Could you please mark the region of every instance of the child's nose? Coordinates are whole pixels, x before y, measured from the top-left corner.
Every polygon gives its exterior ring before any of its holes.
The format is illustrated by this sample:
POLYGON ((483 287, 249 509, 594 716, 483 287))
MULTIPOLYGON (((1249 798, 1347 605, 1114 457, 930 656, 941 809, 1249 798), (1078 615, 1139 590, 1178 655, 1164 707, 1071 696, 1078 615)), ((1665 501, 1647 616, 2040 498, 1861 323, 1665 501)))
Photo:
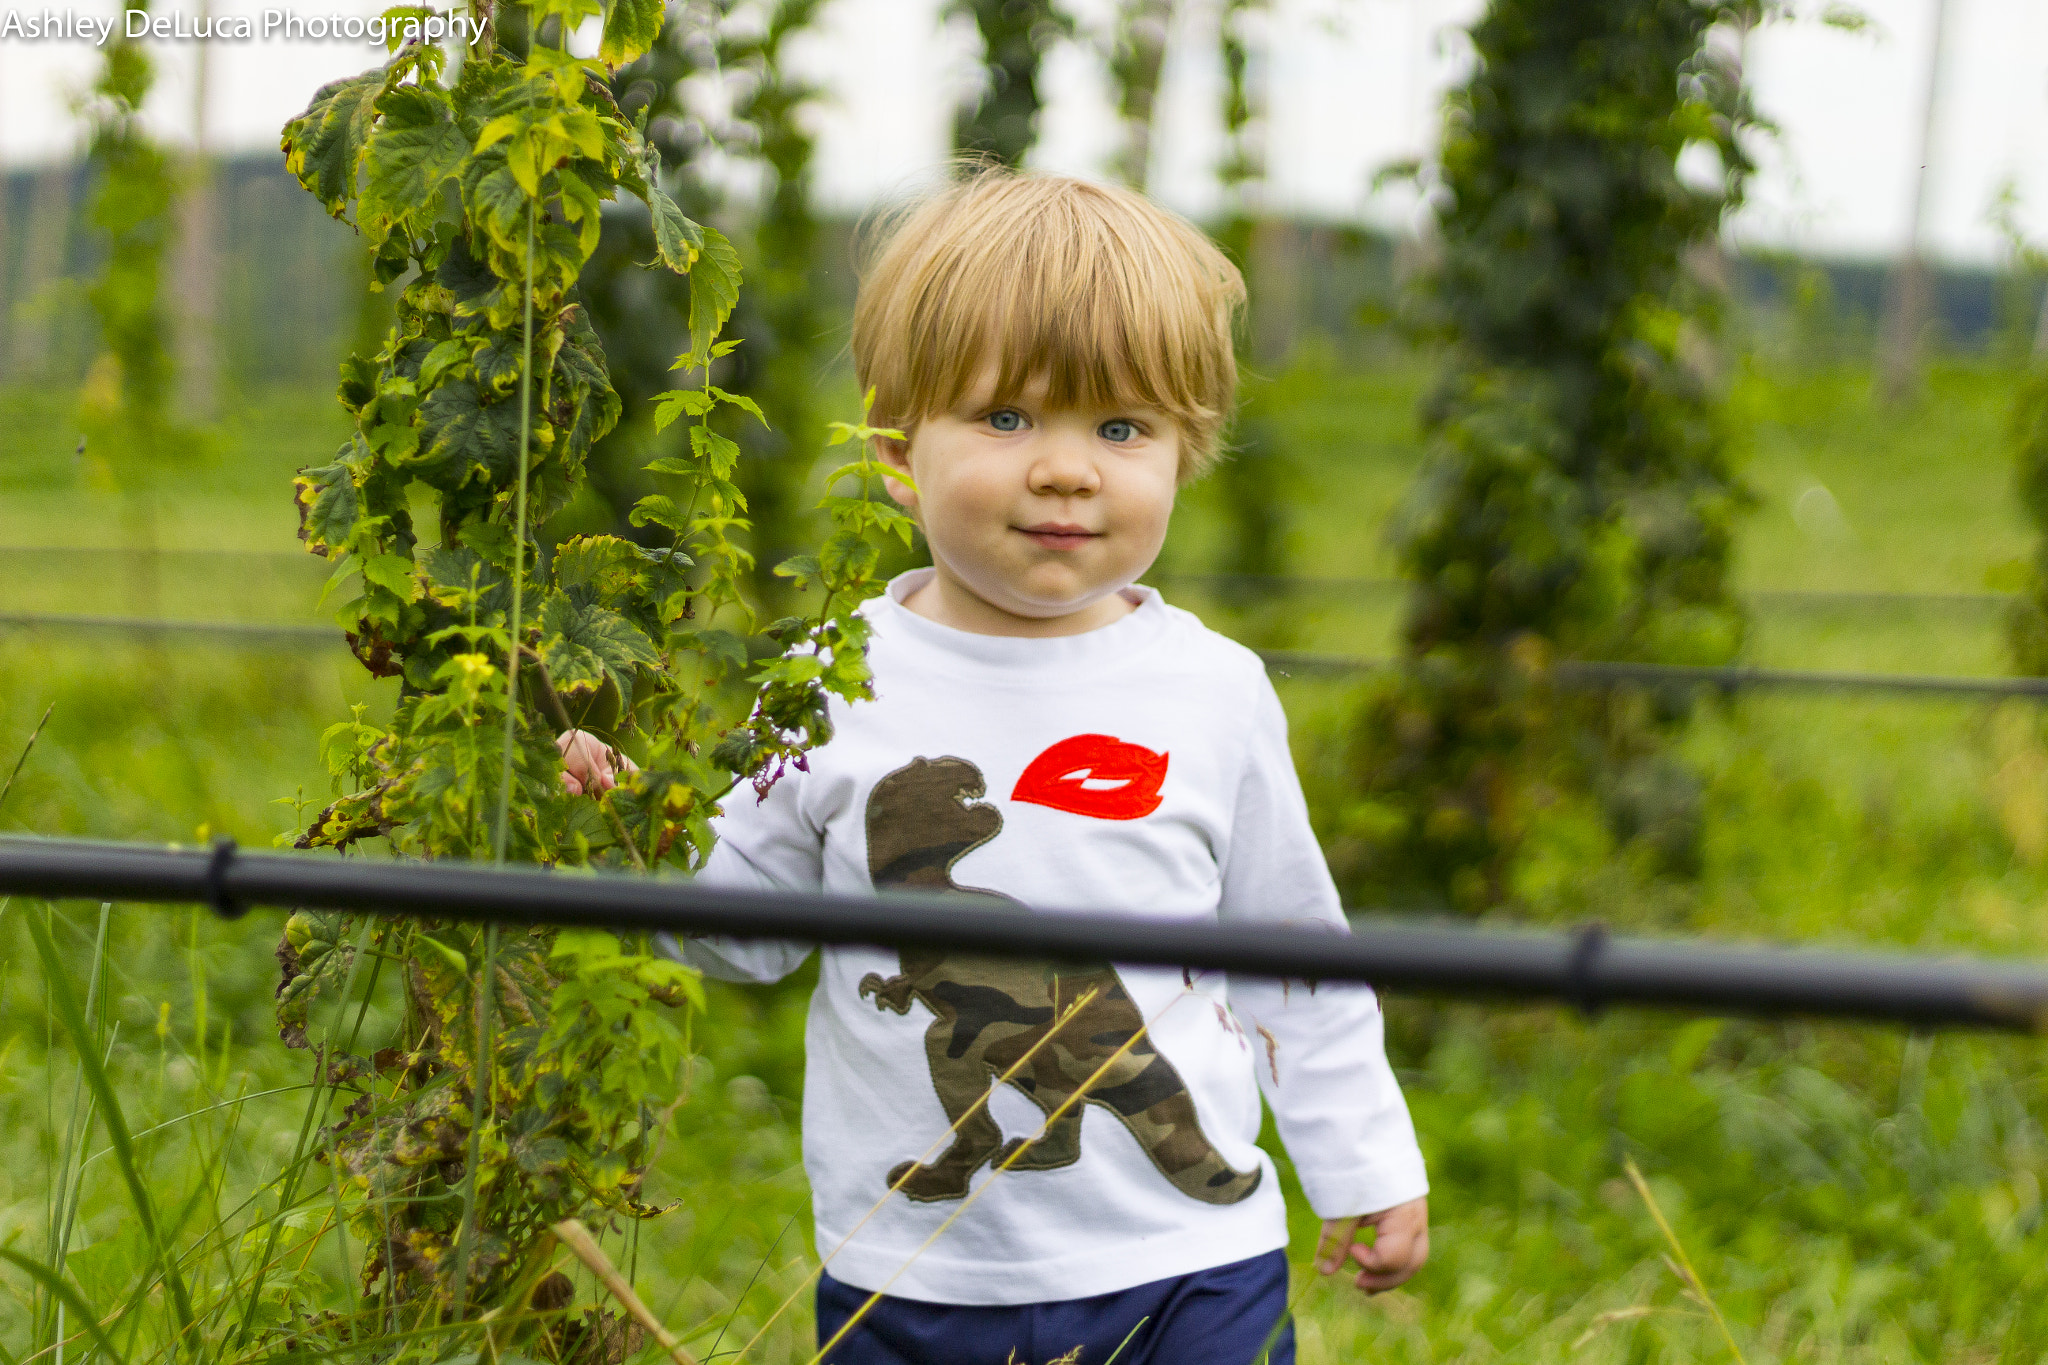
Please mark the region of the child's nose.
POLYGON ((1084 442, 1056 435, 1045 442, 1030 471, 1029 484, 1033 492, 1066 496, 1087 496, 1100 488, 1099 472, 1084 442))

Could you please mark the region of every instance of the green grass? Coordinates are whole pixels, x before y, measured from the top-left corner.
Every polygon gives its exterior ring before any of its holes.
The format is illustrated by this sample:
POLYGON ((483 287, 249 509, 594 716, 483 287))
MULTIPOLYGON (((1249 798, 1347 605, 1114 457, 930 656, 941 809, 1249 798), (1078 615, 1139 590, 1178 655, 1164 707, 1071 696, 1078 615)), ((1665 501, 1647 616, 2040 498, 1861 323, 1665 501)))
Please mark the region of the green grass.
MULTIPOLYGON (((2041 1224, 2048 1121, 2037 1043, 1834 1025, 1723 1023, 1628 1010, 1587 1022, 1558 1009, 1457 1007, 1391 1000, 1392 1042, 1433 1170, 1434 1258, 1410 1289, 1369 1301, 1330 1283, 1305 1290, 1303 1360, 1683 1362, 1727 1359, 1718 1334, 1663 1259, 1668 1248, 1622 1171, 1635 1159, 1750 1361, 2033 1361, 2048 1353, 2041 1224)), ((1554 923, 1600 918, 1645 931, 2014 954, 2048 954, 2048 750, 2028 707, 1865 697, 1754 694, 1704 711, 1683 742, 1709 782, 1706 863, 1696 883, 1656 882, 1568 820, 1547 828, 1522 886, 1527 914, 1554 923)), ((313 741, 353 701, 382 709, 392 700, 338 649, 287 652, 0 628, 0 762, 54 701, 50 726, 0 815, 0 829, 194 841, 205 826, 260 846, 292 823, 275 798, 326 793, 313 741)), ((1759 503, 1737 556, 1742 588, 1974 592, 2029 546, 2000 439, 2013 376, 1991 365, 1950 361, 1907 411, 1878 409, 1859 371, 1742 375, 1731 411, 1759 503), (1794 514, 1814 484, 1828 488, 1841 518, 1794 514)), ((649 1188, 682 1204, 642 1239, 637 1269, 642 1295, 704 1355, 743 1343, 813 1265, 796 1137, 804 982, 766 991, 713 990, 692 1092, 649 1188)), ((0 611, 137 611, 142 571, 164 615, 314 621, 321 566, 296 554, 287 475, 336 439, 328 399, 279 393, 217 444, 210 463, 156 501, 159 546, 259 552, 242 558, 52 555, 0 557, 0 611)), ((137 1133, 202 1107, 304 1081, 304 1059, 273 1042, 274 918, 223 925, 180 911, 115 910, 104 1002, 117 1090, 137 1133)), ((1268 390, 1291 456, 1289 567, 1319 577, 1382 577, 1392 566, 1381 532, 1417 462, 1418 365, 1351 374, 1312 354, 1268 390)), ((40 1254, 77 1071, 66 1044, 51 1039, 45 991, 17 902, 0 916, 0 1242, 40 1254)), ((1996 673, 2003 669, 1996 607, 1825 607, 1764 599, 1748 651, 1755 661, 1794 666, 1996 673)), ((0 545, 124 545, 123 503, 70 461, 60 400, 16 395, 0 402, 0 545)), ((164 1208, 216 1180, 183 1232, 249 1225, 232 1212, 288 1155, 304 1099, 296 1091, 235 1104, 139 1139, 139 1160, 164 1208)), ((1246 609, 1168 577, 1170 593, 1225 628, 1303 647, 1376 655, 1390 650, 1399 598, 1351 590, 1246 609)), ((107 1156, 88 1164, 71 1272, 97 1294, 138 1254, 128 1200, 107 1156)), ((1306 785, 1319 807, 1337 798, 1346 689, 1297 679, 1282 684, 1306 785)), ((1221 534, 1213 484, 1190 490, 1163 570, 1208 568, 1221 534)), ((748 1360, 808 1360, 809 1300, 803 1295, 748 1360)), ((58 935, 75 981, 89 980, 95 909, 70 908, 58 935)), ((307 1293, 338 1294, 343 1251, 331 1234, 309 1247, 307 1293)), ((0 1296, 0 1348, 19 1350, 27 1324, 0 1296)), ((1296 1201, 1294 1259, 1305 1264, 1314 1223, 1296 1201)), ((26 1277, 0 1265, 0 1294, 25 1295, 26 1277)))

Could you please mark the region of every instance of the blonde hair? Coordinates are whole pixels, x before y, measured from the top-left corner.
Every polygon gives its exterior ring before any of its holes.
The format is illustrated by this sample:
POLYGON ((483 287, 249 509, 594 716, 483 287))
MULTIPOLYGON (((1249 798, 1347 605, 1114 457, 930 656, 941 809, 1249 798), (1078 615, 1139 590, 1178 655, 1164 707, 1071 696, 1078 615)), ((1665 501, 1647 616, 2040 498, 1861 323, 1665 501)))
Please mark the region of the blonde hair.
POLYGON ((1245 293, 1241 274, 1199 229, 1134 192, 1066 177, 980 168, 885 221, 862 277, 854 314, 852 348, 860 386, 875 389, 873 424, 912 432, 920 420, 958 405, 992 359, 996 368, 995 402, 1009 401, 1042 376, 1053 407, 1143 405, 1171 416, 1181 433, 1180 479, 1191 479, 1213 462, 1233 406, 1237 376, 1231 330, 1245 293))

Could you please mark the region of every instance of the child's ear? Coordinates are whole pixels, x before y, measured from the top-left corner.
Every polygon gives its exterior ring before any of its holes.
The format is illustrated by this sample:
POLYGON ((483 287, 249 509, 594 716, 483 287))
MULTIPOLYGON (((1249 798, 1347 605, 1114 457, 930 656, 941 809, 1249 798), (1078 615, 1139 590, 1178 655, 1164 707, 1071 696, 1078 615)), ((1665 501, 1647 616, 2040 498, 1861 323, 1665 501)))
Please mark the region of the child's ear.
POLYGON ((904 480, 884 476, 885 489, 891 498, 907 511, 915 514, 918 509, 918 499, 914 485, 910 480, 909 442, 878 436, 872 438, 876 455, 884 465, 903 474, 904 480))

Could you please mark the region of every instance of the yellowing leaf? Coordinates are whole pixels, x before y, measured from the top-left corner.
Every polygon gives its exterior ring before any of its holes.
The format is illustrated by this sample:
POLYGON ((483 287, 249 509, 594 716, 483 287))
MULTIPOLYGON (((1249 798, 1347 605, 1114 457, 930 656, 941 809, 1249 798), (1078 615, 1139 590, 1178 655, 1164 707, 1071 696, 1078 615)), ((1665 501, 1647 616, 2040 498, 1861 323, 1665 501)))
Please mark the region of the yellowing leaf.
POLYGON ((665 15, 664 0, 612 0, 605 22, 599 49, 599 59, 614 66, 632 62, 650 50, 660 33, 665 15))
POLYGON ((671 197, 650 179, 648 187, 647 200, 651 212, 659 260, 677 273, 688 274, 704 246, 704 231, 685 215, 671 197))
POLYGON ((376 105, 387 78, 387 72, 378 69, 321 86, 305 112, 285 125, 281 140, 289 172, 337 217, 342 217, 348 200, 356 195, 356 171, 377 115, 376 105))
POLYGON ((469 152, 468 140, 455 122, 447 97, 437 89, 402 85, 382 93, 375 106, 383 118, 369 142, 364 159, 365 178, 357 218, 374 237, 411 216, 433 213, 435 195, 441 185, 458 173, 469 152))

